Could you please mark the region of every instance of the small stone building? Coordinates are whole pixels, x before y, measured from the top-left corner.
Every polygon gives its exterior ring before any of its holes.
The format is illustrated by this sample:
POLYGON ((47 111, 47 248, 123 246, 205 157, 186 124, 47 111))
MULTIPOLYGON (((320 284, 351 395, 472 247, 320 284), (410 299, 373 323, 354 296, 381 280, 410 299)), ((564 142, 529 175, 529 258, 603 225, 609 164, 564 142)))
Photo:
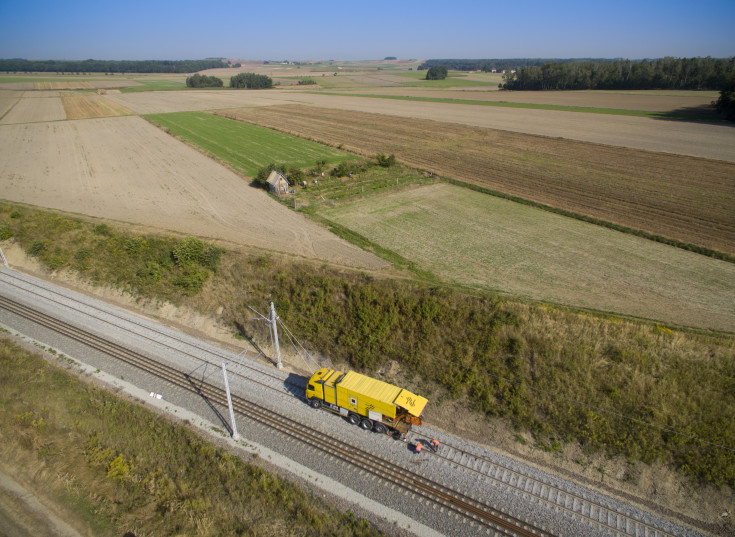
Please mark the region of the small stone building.
POLYGON ((276 171, 272 170, 267 179, 268 188, 270 192, 274 193, 279 196, 288 193, 289 186, 290 186, 287 180, 283 175, 276 171))

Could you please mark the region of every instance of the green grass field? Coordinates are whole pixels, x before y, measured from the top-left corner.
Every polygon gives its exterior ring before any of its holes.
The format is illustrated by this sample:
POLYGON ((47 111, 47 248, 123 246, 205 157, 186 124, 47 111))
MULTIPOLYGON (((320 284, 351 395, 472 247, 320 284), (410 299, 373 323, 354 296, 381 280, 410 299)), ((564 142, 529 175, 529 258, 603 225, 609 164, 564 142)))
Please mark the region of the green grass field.
POLYGON ((251 177, 255 176, 260 168, 272 162, 286 164, 290 167, 304 168, 314 166, 317 160, 326 160, 329 165, 354 158, 348 153, 309 141, 268 129, 201 112, 179 112, 181 113, 159 114, 142 116, 154 123, 169 130, 172 134, 187 141, 218 158, 243 175, 251 177))

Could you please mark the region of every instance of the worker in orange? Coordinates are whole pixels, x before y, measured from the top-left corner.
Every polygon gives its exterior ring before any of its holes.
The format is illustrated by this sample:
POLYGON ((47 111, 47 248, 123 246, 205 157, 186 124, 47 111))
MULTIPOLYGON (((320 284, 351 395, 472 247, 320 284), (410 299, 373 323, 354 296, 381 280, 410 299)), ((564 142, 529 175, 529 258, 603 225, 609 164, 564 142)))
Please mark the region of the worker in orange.
POLYGON ((422 444, 419 440, 416 444, 415 448, 415 452, 418 454, 420 454, 422 450, 422 444))
POLYGON ((434 439, 432 439, 430 443, 430 447, 435 454, 438 450, 439 444, 438 440, 434 439))

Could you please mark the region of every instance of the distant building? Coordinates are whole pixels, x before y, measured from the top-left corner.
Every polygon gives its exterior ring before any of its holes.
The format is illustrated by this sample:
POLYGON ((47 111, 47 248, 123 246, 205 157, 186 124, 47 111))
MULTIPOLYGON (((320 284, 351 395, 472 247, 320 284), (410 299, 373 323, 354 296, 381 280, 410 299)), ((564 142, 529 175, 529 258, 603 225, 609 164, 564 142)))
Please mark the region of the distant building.
POLYGON ((269 191, 274 193, 279 196, 288 192, 289 184, 287 180, 283 175, 273 169, 267 178, 267 182, 269 191))

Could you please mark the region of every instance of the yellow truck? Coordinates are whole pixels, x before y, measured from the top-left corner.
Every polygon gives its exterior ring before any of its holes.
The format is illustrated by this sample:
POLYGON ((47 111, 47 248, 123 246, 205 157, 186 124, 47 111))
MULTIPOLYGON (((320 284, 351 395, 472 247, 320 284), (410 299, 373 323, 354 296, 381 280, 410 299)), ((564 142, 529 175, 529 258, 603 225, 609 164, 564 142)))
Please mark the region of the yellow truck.
POLYGON ((322 368, 315 372, 308 383, 305 394, 307 402, 315 409, 323 408, 343 416, 351 423, 359 426, 366 430, 372 430, 381 434, 390 433, 397 437, 408 432, 412 425, 423 425, 423 410, 428 401, 422 397, 390 384, 355 372, 343 372, 327 368, 322 368))

